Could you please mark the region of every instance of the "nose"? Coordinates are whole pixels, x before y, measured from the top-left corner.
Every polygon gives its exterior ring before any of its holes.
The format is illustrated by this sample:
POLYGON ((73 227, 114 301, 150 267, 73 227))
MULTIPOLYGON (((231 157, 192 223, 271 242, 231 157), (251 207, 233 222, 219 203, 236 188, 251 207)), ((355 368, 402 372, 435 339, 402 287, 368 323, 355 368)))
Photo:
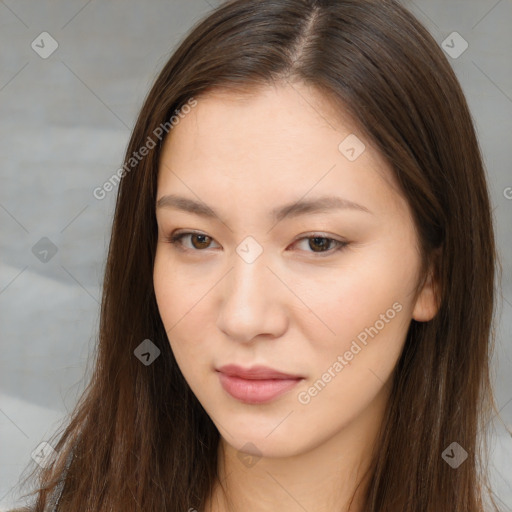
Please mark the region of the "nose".
POLYGON ((219 288, 220 300, 218 297, 219 310, 217 318, 217 327, 231 339, 241 342, 249 342, 258 336, 279 337, 286 331, 288 324, 285 302, 290 293, 271 269, 267 266, 267 262, 263 255, 251 263, 247 263, 235 253, 234 258, 234 266, 225 278, 219 288))

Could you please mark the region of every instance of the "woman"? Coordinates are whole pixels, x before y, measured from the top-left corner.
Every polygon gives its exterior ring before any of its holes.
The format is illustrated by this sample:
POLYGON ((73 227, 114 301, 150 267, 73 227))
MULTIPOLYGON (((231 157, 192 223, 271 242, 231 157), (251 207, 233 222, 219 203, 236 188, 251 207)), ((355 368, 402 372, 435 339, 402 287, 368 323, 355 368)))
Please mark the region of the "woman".
POLYGON ((481 438, 494 406, 489 378, 496 255, 491 212, 482 160, 466 100, 448 61, 424 27, 395 0, 236 0, 223 4, 194 28, 165 65, 145 101, 132 134, 122 172, 105 275, 98 349, 94 374, 67 427, 53 445, 58 456, 42 473, 34 510, 147 511, 244 511, 477 512, 484 510, 487 479, 481 467, 481 438))

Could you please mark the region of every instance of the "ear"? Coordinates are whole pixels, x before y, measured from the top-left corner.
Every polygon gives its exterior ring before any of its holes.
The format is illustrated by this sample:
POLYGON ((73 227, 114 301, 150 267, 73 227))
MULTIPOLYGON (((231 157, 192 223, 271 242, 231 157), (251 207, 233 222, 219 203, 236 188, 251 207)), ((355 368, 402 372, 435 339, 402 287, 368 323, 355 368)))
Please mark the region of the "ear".
POLYGON ((433 267, 431 266, 428 276, 417 298, 412 314, 413 319, 419 322, 426 322, 431 320, 435 316, 439 309, 439 282, 434 277, 433 267))

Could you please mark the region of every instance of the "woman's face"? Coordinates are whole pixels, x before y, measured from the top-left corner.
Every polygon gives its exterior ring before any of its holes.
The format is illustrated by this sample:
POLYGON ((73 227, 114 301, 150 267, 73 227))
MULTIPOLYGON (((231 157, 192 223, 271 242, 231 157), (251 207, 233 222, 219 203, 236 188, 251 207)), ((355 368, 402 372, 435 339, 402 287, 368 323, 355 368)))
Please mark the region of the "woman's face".
POLYGON ((173 352, 184 377, 225 440, 236 449, 254 445, 257 453, 272 457, 289 456, 312 449, 347 429, 386 397, 390 377, 400 354, 411 319, 427 321, 435 314, 431 288, 427 285, 418 297, 413 294, 421 270, 418 243, 408 205, 393 185, 392 173, 380 156, 349 123, 333 119, 333 110, 315 90, 299 84, 262 89, 252 98, 218 93, 200 98, 196 106, 172 129, 164 145, 159 168, 156 213, 159 234, 154 269, 154 286, 159 310, 173 352), (228 363, 246 368, 261 365, 298 378, 250 380, 227 376, 217 370, 228 363), (176 234, 185 234, 173 244, 167 239, 176 234))

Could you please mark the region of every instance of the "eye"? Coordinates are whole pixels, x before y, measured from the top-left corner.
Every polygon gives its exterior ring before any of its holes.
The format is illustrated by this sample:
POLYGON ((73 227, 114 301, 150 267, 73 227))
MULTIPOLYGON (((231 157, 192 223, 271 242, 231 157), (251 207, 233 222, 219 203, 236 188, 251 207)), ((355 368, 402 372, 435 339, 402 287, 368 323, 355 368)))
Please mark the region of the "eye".
MULTIPOLYGON (((205 249, 208 249, 213 239, 207 235, 197 232, 180 232, 166 237, 166 241, 185 251, 192 251, 198 252, 205 249), (183 245, 182 240, 187 237, 191 237, 190 240, 192 247, 187 247, 183 245)), ((292 245, 296 244, 303 241, 308 241, 308 248, 313 250, 305 251, 320 255, 330 255, 345 248, 349 243, 324 236, 320 234, 314 234, 309 236, 298 239, 292 245)))
POLYGON ((315 234, 310 236, 301 238, 294 243, 304 241, 308 241, 307 247, 313 250, 305 252, 312 252, 316 254, 320 254, 325 253, 328 255, 343 249, 349 244, 346 242, 323 236, 318 234, 315 234))
POLYGON ((209 243, 214 239, 202 233, 190 232, 182 232, 166 237, 166 241, 174 245, 183 250, 200 250, 208 248, 209 243), (190 239, 192 243, 192 249, 189 247, 183 247, 182 239, 186 237, 191 237, 190 239))

